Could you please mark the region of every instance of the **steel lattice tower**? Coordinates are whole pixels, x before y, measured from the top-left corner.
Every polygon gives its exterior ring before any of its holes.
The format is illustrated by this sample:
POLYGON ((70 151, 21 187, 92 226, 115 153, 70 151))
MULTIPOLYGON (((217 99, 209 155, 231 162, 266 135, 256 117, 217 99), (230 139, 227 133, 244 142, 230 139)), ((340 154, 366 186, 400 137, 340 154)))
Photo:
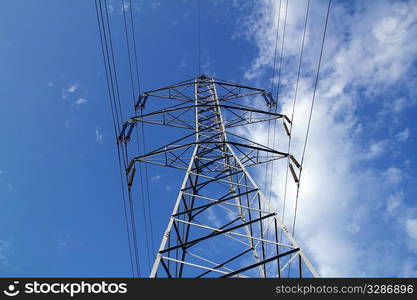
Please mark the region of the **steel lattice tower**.
MULTIPOLYGON (((264 90, 227 82, 201 75, 199 77, 140 95, 135 108, 141 113, 125 122, 118 140, 129 141, 133 128, 140 122, 190 130, 188 134, 152 151, 131 159, 126 170, 128 188, 131 189, 134 179, 136 163, 147 163, 185 170, 185 176, 154 262, 150 277, 318 277, 317 273, 277 213, 272 207, 248 171, 248 167, 281 159, 285 159, 292 174, 297 181, 296 171, 300 166, 296 159, 288 153, 278 151, 239 135, 238 127, 267 121, 282 120, 283 127, 288 136, 288 127, 292 125, 290 120, 284 115, 271 112, 277 105, 270 93, 264 90), (145 106, 153 108, 164 103, 174 104, 145 113, 145 106), (258 109, 261 105, 266 105, 267 110, 258 109)), ((171 205, 171 201, 163 205, 171 205)))

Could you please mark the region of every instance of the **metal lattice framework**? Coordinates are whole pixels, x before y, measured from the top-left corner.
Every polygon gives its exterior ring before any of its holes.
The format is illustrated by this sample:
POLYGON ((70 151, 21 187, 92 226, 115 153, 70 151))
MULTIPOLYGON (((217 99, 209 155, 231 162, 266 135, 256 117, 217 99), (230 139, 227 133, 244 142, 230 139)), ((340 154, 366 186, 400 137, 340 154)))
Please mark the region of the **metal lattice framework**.
POLYGON ((126 169, 128 186, 131 190, 134 179, 136 163, 146 163, 185 170, 185 176, 149 277, 318 277, 317 273, 293 237, 251 176, 248 172, 248 167, 285 158, 297 184, 296 170, 301 166, 291 154, 276 150, 239 135, 236 127, 280 119, 288 136, 291 121, 284 115, 271 112, 276 103, 269 92, 263 90, 202 76, 160 89, 147 92, 140 96, 135 108, 142 113, 125 122, 119 137, 119 141, 129 141, 134 126, 140 122, 189 130, 188 134, 143 155, 132 158, 126 169), (169 101, 172 105, 149 112, 144 112, 151 98, 158 104, 169 101), (252 108, 253 102, 261 100, 269 110, 252 108))

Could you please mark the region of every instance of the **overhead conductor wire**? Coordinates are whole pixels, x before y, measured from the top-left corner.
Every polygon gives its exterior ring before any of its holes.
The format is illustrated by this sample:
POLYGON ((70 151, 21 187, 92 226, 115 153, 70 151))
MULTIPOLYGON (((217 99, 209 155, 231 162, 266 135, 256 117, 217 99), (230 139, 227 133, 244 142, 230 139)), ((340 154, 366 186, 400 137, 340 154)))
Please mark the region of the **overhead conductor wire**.
MULTIPOLYGON (((324 28, 321 45, 320 55, 319 58, 317 70, 315 79, 314 88, 310 109, 307 128, 305 138, 303 149, 302 157, 300 165, 299 182, 301 179, 306 150, 310 129, 313 111, 316 95, 318 84, 321 65, 327 30, 330 10, 332 0, 329 0, 327 8, 326 18, 324 28)), ((300 185, 297 185, 297 190, 295 206, 295 211, 293 225, 293 236, 295 232, 295 227, 297 214, 298 202, 300 185)))
MULTIPOLYGON (((102 2, 100 0, 96 0, 95 5, 97 18, 100 34, 100 39, 103 58, 105 67, 107 84, 110 104, 112 115, 113 123, 116 139, 118 139, 117 133, 121 131, 119 125, 122 118, 122 110, 118 88, 117 74, 115 65, 114 54, 111 37, 109 18, 107 7, 107 0, 104 1, 104 7, 105 15, 103 12, 102 2), (104 15, 107 17, 105 21, 104 15)), ((124 190, 124 183, 122 173, 122 169, 120 145, 117 141, 117 147, 119 168, 119 172, 122 188, 122 197, 125 221, 128 238, 130 259, 132 271, 132 275, 135 276, 135 274, 140 275, 140 268, 139 257, 137 251, 136 236, 134 231, 132 238, 129 229, 129 223, 127 215, 127 211, 126 200, 124 190), (132 243, 134 248, 132 251, 132 243), (134 264, 136 267, 136 271, 134 266, 134 264), (134 262, 135 259, 136 265, 134 262)), ((126 167, 126 162, 124 159, 124 163, 126 167)))
MULTIPOLYGON (((152 212, 150 197, 149 179, 148 172, 147 164, 144 162, 145 177, 146 193, 147 211, 149 223, 150 238, 151 242, 150 248, 153 254, 155 253, 154 246, 154 242, 153 225, 152 220, 153 220, 151 212, 152 212)), ((139 67, 137 49, 136 42, 136 38, 134 26, 134 21, 132 9, 130 9, 131 31, 132 29, 133 45, 134 55, 135 67, 137 82, 139 96, 141 93, 141 87, 139 67)), ((146 138, 144 124, 145 123, 141 122, 141 126, 142 138, 143 141, 142 146, 142 150, 145 155, 146 151, 146 138)), ((129 0, 130 6, 132 8, 131 0, 129 0)), ((143 111, 144 107, 141 107, 141 114, 143 111)), ((136 133, 138 137, 138 129, 136 133)))
MULTIPOLYGON (((132 95, 133 108, 135 105, 135 89, 133 76, 131 55, 128 31, 127 27, 126 10, 129 9, 131 10, 131 4, 128 6, 126 6, 125 0, 122 0, 122 9, 123 13, 124 27, 126 42, 126 46, 128 54, 128 58, 130 78, 132 95)), ((142 205, 143 207, 142 212, 144 220, 145 230, 145 238, 147 254, 147 260, 149 269, 151 268, 150 253, 148 233, 148 220, 147 211, 145 205, 145 201, 142 177, 141 165, 140 167, 140 190, 142 198, 142 205)), ((128 189, 129 195, 131 210, 134 210, 134 206, 131 188, 128 189)), ((139 153, 140 153, 139 141, 139 137, 138 133, 137 126, 135 126, 137 148, 139 153)), ((126 159, 128 154, 127 147, 127 141, 125 141, 125 147, 126 159)))

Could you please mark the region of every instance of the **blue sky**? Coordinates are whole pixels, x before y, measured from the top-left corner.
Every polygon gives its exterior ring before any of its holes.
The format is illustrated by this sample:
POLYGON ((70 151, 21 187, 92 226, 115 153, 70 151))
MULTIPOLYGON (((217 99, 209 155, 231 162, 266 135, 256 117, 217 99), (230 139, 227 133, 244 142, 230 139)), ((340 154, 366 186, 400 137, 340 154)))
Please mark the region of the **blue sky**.
MULTIPOLYGON (((42 1, 26 0, 0 3, 0 94, 2 106, 0 121, 4 133, 0 156, 0 276, 131 276, 113 133, 94 5, 94 1, 42 1)), ((416 59, 416 1, 370 1, 350 3, 333 1, 320 81, 300 193, 300 210, 296 236, 321 274, 327 276, 417 276, 417 212, 415 198, 417 182, 415 130, 417 72, 416 59)), ((202 1, 201 26, 201 59, 203 72, 227 80, 269 89, 271 83, 277 14, 280 1, 202 1)), ((197 74, 196 1, 134 1, 133 5, 143 90, 150 90, 193 77, 197 74)), ((300 156, 323 26, 326 2, 312 3, 294 131, 294 155, 300 156)), ((289 115, 292 102, 306 1, 300 0, 289 3, 282 72, 281 110, 289 115)), ((155 250, 158 246, 183 177, 181 172, 149 167, 155 250)), ((120 1, 108 1, 125 117, 132 113, 129 78, 120 1)), ((278 210, 281 202, 283 177, 282 170, 276 170, 273 189, 278 210)), ((149 146, 162 143, 163 134, 148 127, 149 146)), ((257 131, 245 134, 265 140, 265 128, 259 127, 257 131)), ((146 253, 141 251, 142 269, 147 272, 146 253)), ((139 228, 143 225, 138 205, 139 228)), ((286 8, 282 0, 281 13, 286 8)))

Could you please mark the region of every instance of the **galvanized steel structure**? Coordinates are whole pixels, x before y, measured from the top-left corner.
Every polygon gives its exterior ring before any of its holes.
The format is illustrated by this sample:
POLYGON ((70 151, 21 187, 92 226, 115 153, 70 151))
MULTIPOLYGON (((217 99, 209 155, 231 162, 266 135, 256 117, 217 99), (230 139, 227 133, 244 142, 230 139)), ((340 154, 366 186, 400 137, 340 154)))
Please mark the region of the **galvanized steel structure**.
POLYGON ((126 169, 128 188, 132 188, 137 163, 146 163, 184 170, 185 174, 176 202, 165 203, 174 207, 154 261, 150 277, 285 277, 318 277, 317 273, 277 212, 266 198, 248 171, 248 167, 283 159, 297 182, 297 170, 301 166, 292 155, 271 148, 242 136, 238 127, 275 120, 282 121, 282 127, 288 136, 292 121, 284 115, 272 112, 277 104, 270 94, 264 90, 232 83, 201 75, 196 78, 156 90, 143 93, 136 104, 138 114, 125 122, 119 137, 119 141, 129 141, 133 128, 140 122, 189 130, 186 135, 149 152, 131 159, 126 169), (150 112, 145 109, 150 101, 173 104, 150 112), (262 105, 267 109, 259 109, 262 105))

